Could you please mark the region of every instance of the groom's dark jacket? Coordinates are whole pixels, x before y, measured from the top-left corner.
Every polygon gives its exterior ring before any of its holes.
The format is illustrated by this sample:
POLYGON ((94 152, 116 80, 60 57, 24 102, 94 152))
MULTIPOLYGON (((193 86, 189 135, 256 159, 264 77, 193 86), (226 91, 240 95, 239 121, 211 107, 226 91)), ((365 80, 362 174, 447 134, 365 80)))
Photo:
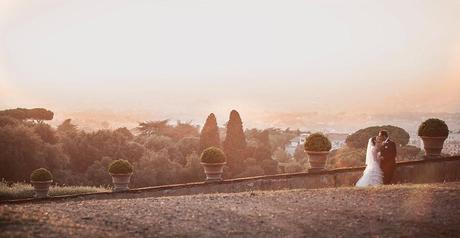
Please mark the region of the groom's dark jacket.
MULTIPOLYGON (((380 161, 380 165, 382 170, 384 174, 384 184, 390 184, 391 182, 396 165, 396 161, 395 160, 397 153, 396 144, 392 141, 389 139, 383 143, 383 148, 382 148, 380 153, 383 158, 384 159, 380 161)), ((375 144, 375 138, 374 136, 373 141, 375 144)))
POLYGON ((395 158, 397 154, 396 145, 393 141, 389 140, 387 140, 387 141, 383 143, 383 147, 381 151, 381 156, 385 157, 383 158, 385 159, 381 161, 381 163, 390 162, 396 163, 395 162, 395 158))

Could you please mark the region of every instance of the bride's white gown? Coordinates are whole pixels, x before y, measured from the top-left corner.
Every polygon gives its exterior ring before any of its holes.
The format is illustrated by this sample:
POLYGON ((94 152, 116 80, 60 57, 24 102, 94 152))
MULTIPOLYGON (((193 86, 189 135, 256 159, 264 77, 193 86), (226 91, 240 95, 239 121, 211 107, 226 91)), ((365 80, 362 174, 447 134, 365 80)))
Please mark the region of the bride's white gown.
POLYGON ((373 138, 369 139, 368 144, 366 155, 366 167, 361 178, 360 178, 356 184, 357 187, 363 187, 383 184, 383 172, 380 167, 380 162, 378 158, 377 149, 372 143, 372 139, 373 138))

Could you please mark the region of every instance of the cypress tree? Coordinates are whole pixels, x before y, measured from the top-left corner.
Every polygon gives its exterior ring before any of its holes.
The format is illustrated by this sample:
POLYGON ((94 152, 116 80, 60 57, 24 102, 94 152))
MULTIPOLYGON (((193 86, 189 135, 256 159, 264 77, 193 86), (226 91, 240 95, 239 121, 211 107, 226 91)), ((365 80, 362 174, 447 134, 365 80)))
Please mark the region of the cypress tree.
POLYGON ((217 121, 215 116, 212 112, 207 118, 205 123, 201 131, 200 138, 200 153, 205 149, 209 147, 220 147, 221 145, 219 135, 219 130, 217 125, 217 121))
POLYGON ((245 159, 246 146, 246 142, 245 135, 243 129, 242 121, 239 114, 236 110, 232 110, 230 114, 229 120, 227 124, 226 137, 223 143, 223 148, 225 153, 227 157, 227 162, 228 166, 233 174, 237 174, 243 170, 243 163, 245 159))

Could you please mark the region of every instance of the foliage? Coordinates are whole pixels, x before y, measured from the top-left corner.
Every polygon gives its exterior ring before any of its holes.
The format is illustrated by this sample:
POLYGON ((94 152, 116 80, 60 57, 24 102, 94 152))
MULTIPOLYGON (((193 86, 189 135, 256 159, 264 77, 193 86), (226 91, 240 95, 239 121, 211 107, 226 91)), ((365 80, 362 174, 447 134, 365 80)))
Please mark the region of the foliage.
POLYGON ((134 135, 132 134, 130 130, 129 131, 126 127, 122 127, 117 129, 114 131, 115 134, 119 134, 123 136, 126 140, 130 140, 134 139, 134 135))
POLYGON ((264 160, 270 159, 271 161, 272 155, 271 150, 268 148, 264 146, 261 146, 256 148, 252 157, 257 161, 260 162, 264 160))
MULTIPOLYGON (((27 198, 32 198, 34 195, 34 189, 31 184, 25 183, 15 183, 9 184, 5 181, 0 181, 0 200, 22 199, 27 198)), ((57 196, 68 195, 89 193, 102 192, 106 192, 111 191, 107 188, 103 187, 75 186, 50 186, 49 195, 52 196, 57 196)))
POLYGON ((265 175, 274 174, 278 173, 278 161, 272 159, 273 155, 271 148, 270 137, 270 130, 262 130, 252 129, 250 130, 246 130, 245 134, 254 145, 255 146, 247 146, 247 157, 253 157, 257 163, 257 169, 254 168, 248 169, 249 166, 244 166, 247 168, 244 173, 250 173, 247 171, 253 171, 252 173, 253 176, 258 175, 254 171, 258 171, 259 167, 263 169, 265 175))
POLYGON ((136 129, 143 135, 147 135, 162 134, 166 131, 169 126, 168 124, 169 120, 164 120, 160 121, 148 121, 139 123, 139 125, 136 129))
POLYGON ((2 127, 8 125, 12 126, 16 126, 20 124, 20 121, 12 117, 8 116, 0 116, 0 127, 2 127))
POLYGON ((214 147, 209 147, 202 152, 200 159, 202 163, 223 163, 226 161, 226 157, 224 153, 220 148, 214 147))
POLYGON ((52 144, 56 144, 58 141, 58 139, 54 130, 50 125, 43 123, 38 123, 33 126, 33 128, 34 132, 38 135, 39 135, 42 140, 47 143, 52 144))
POLYGON ((265 146, 261 146, 253 149, 252 153, 248 153, 248 158, 243 162, 244 167, 244 171, 236 176, 241 178, 242 174, 247 176, 251 176, 275 174, 278 172, 278 161, 272 159, 271 151, 265 146), (260 167, 264 173, 256 173, 253 171, 259 171, 260 167))
POLYGON ((420 125, 418 129, 418 135, 420 136, 435 137, 447 137, 449 133, 449 130, 447 124, 442 120, 435 118, 432 118, 428 119, 422 123, 420 125))
POLYGON ((237 178, 252 177, 257 176, 261 176, 265 174, 264 170, 261 166, 257 165, 252 165, 250 166, 245 168, 245 170, 241 173, 235 176, 237 178))
POLYGON ((257 149, 258 148, 257 143, 254 142, 256 141, 250 140, 248 142, 247 140, 247 145, 244 153, 244 157, 246 158, 253 157, 253 156, 257 149))
POLYGON ((69 157, 69 166, 74 172, 79 173, 84 173, 87 168, 95 161, 99 159, 98 154, 100 150, 89 142, 87 139, 89 135, 85 132, 81 132, 76 135, 72 137, 67 135, 65 136, 61 136, 60 142, 62 143, 63 150, 69 157))
POLYGON ((174 143, 172 139, 169 137, 161 135, 152 135, 147 138, 145 143, 144 144, 145 148, 150 150, 153 151, 157 152, 165 148, 167 148, 172 147, 174 143))
POLYGON ((120 160, 116 160, 111 163, 108 168, 109 173, 114 174, 129 174, 133 172, 133 168, 132 164, 128 161, 119 159, 120 160))
POLYGON ((73 135, 77 134, 77 126, 71 123, 71 119, 67 119, 57 127, 57 131, 59 134, 66 135, 73 135))
POLYGON ((395 145, 403 146, 407 145, 410 137, 408 133, 403 129, 399 127, 388 125, 384 126, 377 126, 369 127, 361 129, 350 135, 346 139, 345 143, 350 147, 358 149, 365 149, 367 146, 369 138, 377 136, 380 130, 385 130, 389 132, 389 138, 397 144, 395 145))
POLYGON ((245 167, 248 167, 258 165, 258 161, 256 159, 252 158, 247 158, 244 163, 245 167))
POLYGON ((275 150, 279 147, 284 148, 289 142, 292 139, 301 134, 299 133, 302 133, 298 130, 293 131, 288 128, 286 130, 282 130, 274 128, 270 128, 265 130, 269 132, 269 134, 270 146, 273 152, 275 150))
POLYGON ((39 167, 46 167, 46 164, 37 160, 37 155, 40 150, 43 143, 39 136, 34 133, 32 129, 21 125, 15 127, 8 125, 0 128, 0 173, 1 177, 9 181, 24 181, 30 174, 33 169, 39 167))
MULTIPOLYGON (((63 149, 62 144, 57 143, 58 139, 54 134, 54 130, 46 126, 42 126, 41 123, 26 125, 20 124, 16 126, 9 126, 0 127, 0 173, 1 177, 10 181, 26 181, 33 169, 39 167, 45 167, 50 169, 57 174, 61 174, 61 171, 67 167, 69 162, 69 158, 63 149), (37 130, 37 125, 45 130, 37 130), (41 134, 43 131, 47 131, 47 133, 41 134), (42 136, 47 141, 42 140, 41 137, 42 136), (53 144, 47 143, 52 141, 53 144)), ((56 181, 61 181, 62 178, 57 178, 56 181)))
POLYGON ((179 122, 175 125, 168 125, 166 130, 159 134, 145 135, 135 135, 127 128, 120 128, 113 130, 100 130, 89 132, 83 131, 73 124, 71 119, 67 119, 55 129, 47 124, 34 122, 23 121, 4 115, 0 117, 0 145, 0 177, 12 182, 17 181, 27 181, 33 168, 44 167, 53 171, 53 181, 60 184, 81 185, 105 185, 112 184, 106 170, 113 158, 128 160, 136 170, 133 179, 135 186, 151 186, 165 184, 203 181, 205 175, 198 155, 199 147, 198 128, 187 123, 179 122))
POLYGON ((227 157, 228 165, 233 174, 237 174, 238 172, 243 170, 242 165, 246 159, 246 155, 245 151, 247 146, 245 136, 243 129, 243 124, 239 114, 236 110, 232 110, 227 125, 226 137, 223 143, 224 150, 227 157))
POLYGON ((278 162, 272 159, 272 153, 270 149, 266 146, 261 146, 256 148, 255 148, 254 152, 251 157, 256 161, 256 164, 262 168, 264 172, 264 174, 273 174, 277 173, 278 167, 278 162))
POLYGON ((185 137, 183 138, 177 142, 177 146, 180 152, 183 156, 187 156, 195 152, 198 152, 200 149, 200 138, 196 137, 185 137))
POLYGON ((181 138, 182 143, 176 142, 175 142, 169 137, 161 135, 152 135, 145 139, 144 147, 149 150, 152 151, 156 152, 160 151, 164 149, 168 152, 168 155, 171 161, 174 161, 182 165, 185 165, 186 163, 185 155, 181 153, 179 146, 180 145, 182 145, 182 149, 186 150, 187 144, 186 146, 187 140, 182 140, 181 138))
POLYGON ((270 138, 269 134, 270 136, 269 130, 263 130, 263 131, 259 133, 256 135, 256 139, 260 142, 262 146, 264 146, 268 148, 270 148, 270 141, 269 136, 270 138))
POLYGON ((207 148, 212 147, 219 147, 221 146, 219 134, 219 129, 217 125, 217 121, 215 116, 212 112, 207 118, 205 123, 201 131, 199 143, 200 148, 199 149, 200 153, 207 148))
MULTIPOLYGON (((21 120, 3 114, 0 118, 0 177, 12 182, 28 180, 33 169, 43 167, 53 171, 53 181, 59 184, 100 186, 111 184, 111 178, 107 174, 107 168, 114 158, 128 160, 136 171, 132 178, 132 186, 137 187, 203 181, 205 177, 200 161, 201 138, 207 129, 203 128, 200 135, 196 126, 186 123, 169 124, 167 120, 153 123, 151 133, 132 134, 129 128, 107 129, 88 132, 78 128, 69 118, 56 128, 43 123, 39 123, 25 119, 21 120)), ((279 168, 289 166, 288 171, 302 171, 306 169, 304 148, 300 146, 296 149, 295 156, 296 160, 290 160, 290 156, 284 151, 285 145, 302 131, 296 130, 271 128, 263 130, 250 129, 243 132, 242 122, 237 112, 233 110, 225 132, 215 124, 215 141, 222 141, 217 139, 221 134, 224 138, 222 145, 226 157, 233 159, 233 166, 225 167, 224 172, 225 177, 266 175, 279 173, 279 168)), ((331 152, 328 166, 358 166, 364 164, 364 153, 360 150, 348 147, 345 149, 331 152)), ((405 160, 420 157, 419 148, 398 147, 398 160, 405 160)))
POLYGON ((178 163, 183 166, 187 163, 186 158, 181 152, 178 147, 177 143, 173 143, 171 146, 166 149, 170 160, 175 162, 178 163))
POLYGON ((185 182, 194 182, 203 181, 206 177, 203 169, 201 164, 200 163, 200 159, 197 153, 193 152, 192 154, 189 154, 186 158, 187 163, 183 171, 182 169, 183 174, 178 174, 178 177, 182 177, 182 181, 185 182))
POLYGON ((247 158, 244 163, 244 168, 245 168, 243 172, 234 176, 237 178, 248 177, 261 176, 265 174, 265 172, 261 165, 259 163, 255 158, 247 158))
POLYGON ((270 131, 269 129, 263 130, 259 130, 254 128, 252 129, 246 129, 245 131, 245 135, 248 141, 254 141, 257 148, 258 147, 264 147, 271 148, 270 137, 270 131))
POLYGON ((274 154, 274 158, 279 162, 286 162, 290 160, 290 156, 289 155, 285 150, 280 147, 279 147, 275 150, 274 154))
POLYGON ((415 160, 422 156, 422 150, 419 148, 415 146, 411 145, 406 145, 406 146, 399 148, 398 147, 397 156, 397 160, 402 161, 411 160, 415 160))
POLYGON ((177 141, 185 137, 197 137, 199 134, 197 127, 190 124, 190 122, 184 123, 178 120, 175 126, 169 124, 169 119, 157 121, 148 121, 139 123, 139 126, 135 129, 145 136, 160 135, 169 137, 175 141, 177 141))
POLYGON ((296 147, 294 154, 294 159, 298 161, 302 161, 306 159, 306 154, 304 148, 304 146, 300 144, 296 147))
POLYGON ((0 116, 6 116, 14 118, 20 120, 25 120, 27 117, 27 109, 21 108, 18 108, 14 109, 9 109, 1 111, 0 112, 0 116))
POLYGON ((192 125, 191 122, 185 122, 177 121, 175 126, 173 128, 168 136, 172 138, 176 141, 186 137, 198 137, 200 133, 199 132, 199 127, 197 126, 192 125))
POLYGON ((86 183, 86 184, 91 185, 102 185, 107 186, 111 184, 111 177, 107 175, 107 169, 110 165, 112 163, 113 159, 109 157, 103 157, 99 162, 99 160, 94 162, 94 163, 89 166, 85 173, 86 183))
POLYGON ((134 164, 136 172, 133 176, 132 180, 133 180, 132 184, 136 187, 149 186, 154 186, 184 182, 185 182, 183 177, 185 173, 184 168, 179 164, 170 160, 166 148, 157 152, 149 151, 144 154, 139 161, 134 164))
POLYGON ((326 168, 329 169, 348 167, 357 167, 364 166, 365 164, 365 159, 366 153, 365 149, 356 149, 351 147, 345 146, 337 150, 331 151, 331 152, 327 161, 326 168))
POLYGON ((7 116, 20 120, 29 120, 27 119, 40 121, 45 120, 52 120, 54 116, 53 112, 43 108, 37 108, 29 109, 21 108, 17 108, 15 109, 9 109, 1 111, 0 112, 0 116, 7 116))
POLYGON ((40 164, 49 168, 53 170, 53 171, 57 171, 63 169, 68 166, 69 160, 68 156, 64 153, 61 145, 60 144, 56 144, 54 145, 45 143, 40 146, 40 149, 36 152, 35 157, 36 162, 37 160, 37 164, 40 164))
POLYGON ((252 145, 256 147, 265 146, 269 148, 273 153, 278 147, 284 148, 289 142, 293 138, 299 135, 301 132, 297 130, 295 131, 289 129, 283 130, 276 128, 271 128, 260 130, 255 128, 245 130, 246 139, 248 142, 248 144, 253 143, 252 145))
POLYGON ((285 173, 293 173, 304 172, 305 170, 305 168, 299 163, 295 161, 291 161, 293 162, 286 163, 284 166, 285 169, 284 170, 285 173))
POLYGON ((40 168, 33 171, 30 176, 30 180, 33 181, 48 181, 53 179, 53 177, 50 171, 44 168, 40 168))
POLYGON ((278 162, 272 159, 266 159, 262 161, 261 160, 260 165, 264 171, 266 175, 275 174, 278 172, 278 162))
POLYGON ((124 151, 120 153, 119 152, 120 157, 127 159, 134 162, 134 161, 138 161, 141 158, 145 151, 146 150, 144 146, 136 142, 132 141, 128 141, 127 143, 121 146, 120 145, 120 150, 124 151))
POLYGON ((61 139, 65 153, 69 154, 70 166, 75 172, 84 173, 92 163, 103 158, 105 156, 113 158, 117 158, 130 160, 133 162, 141 156, 137 153, 142 153, 143 149, 131 143, 125 135, 109 130, 100 130, 89 133, 82 131, 73 136, 66 135, 61 137, 61 139), (129 153, 135 153, 134 155, 129 153))
POLYGON ((307 137, 305 142, 304 147, 306 151, 328 151, 332 148, 330 140, 327 137, 321 133, 314 133, 307 137))

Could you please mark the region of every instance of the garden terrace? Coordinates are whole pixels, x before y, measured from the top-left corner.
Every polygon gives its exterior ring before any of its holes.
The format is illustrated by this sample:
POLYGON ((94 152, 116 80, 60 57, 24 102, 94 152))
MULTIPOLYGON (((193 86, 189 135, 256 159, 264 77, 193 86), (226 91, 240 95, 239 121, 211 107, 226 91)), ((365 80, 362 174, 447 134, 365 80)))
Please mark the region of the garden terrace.
POLYGON ((0 222, 1 236, 10 237, 179 237, 406 237, 457 237, 460 232, 460 182, 438 184, 407 184, 362 188, 351 187, 316 189, 301 189, 270 191, 259 191, 236 193, 202 194, 179 196, 154 197, 123 199, 73 199, 43 203, 7 204, 0 205, 0 222))
MULTIPOLYGON (((318 172, 310 172, 272 175, 224 180, 220 182, 210 183, 201 182, 193 183, 158 186, 133 189, 122 192, 102 192, 72 195, 60 196, 38 199, 33 198, 4 201, 0 201, 0 203, 19 203, 36 202, 53 201, 77 198, 80 199, 104 199, 137 198, 186 195, 199 194, 224 193, 233 193, 251 191, 294 189, 309 189, 343 187, 353 186, 362 174, 364 167, 346 168, 322 171, 318 172)), ((394 183, 400 184, 411 183, 440 183, 454 181, 460 181, 460 156, 433 159, 399 162, 395 171, 394 178, 394 183)))

